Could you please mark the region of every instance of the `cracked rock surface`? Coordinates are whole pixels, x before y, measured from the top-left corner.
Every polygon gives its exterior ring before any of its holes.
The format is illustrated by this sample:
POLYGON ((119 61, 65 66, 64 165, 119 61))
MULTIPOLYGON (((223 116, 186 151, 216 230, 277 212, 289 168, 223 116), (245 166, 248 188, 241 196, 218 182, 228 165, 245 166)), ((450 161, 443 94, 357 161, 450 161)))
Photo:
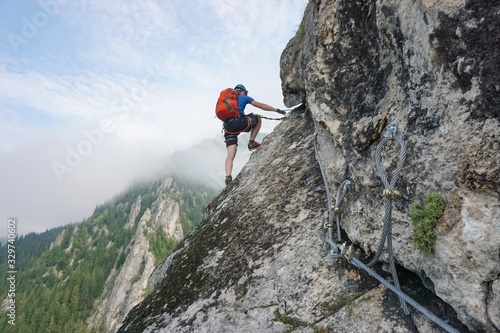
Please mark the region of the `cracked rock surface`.
MULTIPOLYGON (((343 180, 348 179, 352 182, 342 205, 342 237, 363 250, 365 258, 373 256, 380 240, 384 210, 382 193, 384 188, 374 164, 375 151, 389 124, 396 120, 398 132, 406 141, 407 157, 395 187, 403 196, 392 204, 393 246, 403 291, 461 332, 500 332, 500 326, 500 183, 499 170, 500 66, 500 5, 494 1, 451 0, 441 1, 386 0, 382 1, 316 0, 309 2, 301 26, 282 54, 280 74, 286 106, 304 102, 308 109, 295 112, 266 138, 236 179, 210 203, 201 224, 153 274, 153 293, 130 312, 119 331, 128 332, 412 332, 395 296, 366 273, 341 260, 331 260, 323 248, 326 221, 326 191, 313 148, 314 132, 318 133, 319 154, 324 164, 329 189, 334 194, 343 180), (446 199, 446 208, 435 229, 436 243, 432 255, 416 250, 413 242, 414 223, 409 218, 409 206, 433 191, 446 199)), ((384 148, 382 162, 386 175, 392 175, 400 148, 394 143, 384 148)), ((420 332, 443 332, 438 327, 412 308, 412 321, 420 332)), ((388 253, 383 253, 375 270, 390 280, 384 268, 388 253)))
MULTIPOLYGON (((314 128, 309 113, 301 113, 285 121, 268 136, 233 183, 211 202, 207 209, 202 223, 154 273, 153 293, 130 312, 119 332, 283 332, 293 328, 298 332, 313 332, 318 329, 343 331, 349 326, 359 332, 373 332, 373 326, 388 332, 410 332, 396 297, 365 272, 350 265, 344 260, 332 260, 323 249, 325 213, 325 189, 313 148, 314 128)), ((441 315, 457 325, 461 325, 456 319, 451 308, 435 297, 431 302, 441 315)), ((435 325, 414 311, 414 323, 430 332, 439 332, 435 325)), ((408 292, 415 291, 416 295, 426 292, 422 286, 419 293, 414 285, 419 283, 418 278, 404 279, 408 292)), ((388 275, 378 267, 379 274, 388 275)))

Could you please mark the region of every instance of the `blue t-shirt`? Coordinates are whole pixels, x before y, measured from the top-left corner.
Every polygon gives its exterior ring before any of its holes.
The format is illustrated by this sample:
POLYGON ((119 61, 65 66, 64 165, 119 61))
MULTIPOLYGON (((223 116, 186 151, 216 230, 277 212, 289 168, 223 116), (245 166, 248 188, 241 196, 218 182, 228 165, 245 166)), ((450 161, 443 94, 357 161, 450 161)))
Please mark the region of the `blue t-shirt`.
POLYGON ((247 104, 251 104, 254 100, 254 99, 248 96, 243 94, 240 94, 239 93, 237 103, 238 101, 238 108, 240 115, 244 116, 245 115, 244 110, 247 104))

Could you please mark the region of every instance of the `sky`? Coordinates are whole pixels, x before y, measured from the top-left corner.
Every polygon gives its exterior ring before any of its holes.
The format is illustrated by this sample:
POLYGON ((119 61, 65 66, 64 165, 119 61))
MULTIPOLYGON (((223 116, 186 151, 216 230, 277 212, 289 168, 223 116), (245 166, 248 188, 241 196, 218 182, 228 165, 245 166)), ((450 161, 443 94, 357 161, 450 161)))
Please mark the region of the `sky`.
MULTIPOLYGON (((5 237, 9 218, 16 217, 16 233, 41 232, 57 226, 81 221, 92 214, 94 208, 125 189, 136 179, 145 178, 162 171, 171 154, 197 144, 206 139, 222 140, 221 122, 214 117, 215 102, 221 89, 243 83, 255 100, 284 109, 278 61, 282 52, 298 28, 308 0, 0 0, 0 220, 0 238, 5 237)), ((272 130, 277 122, 265 121, 262 132, 272 130)), ((246 112, 255 111, 268 116, 277 115, 247 106, 246 112)))

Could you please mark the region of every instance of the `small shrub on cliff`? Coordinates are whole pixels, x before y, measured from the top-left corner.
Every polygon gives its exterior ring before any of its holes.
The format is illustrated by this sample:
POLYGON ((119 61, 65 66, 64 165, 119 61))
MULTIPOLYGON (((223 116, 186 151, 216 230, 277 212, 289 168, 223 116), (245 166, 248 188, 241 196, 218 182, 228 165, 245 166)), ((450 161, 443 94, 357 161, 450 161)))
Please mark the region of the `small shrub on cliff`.
MULTIPOLYGON (((301 43, 305 34, 305 25, 306 23, 305 14, 299 26, 295 36, 296 40, 299 44, 301 43)), ((308 3, 304 11, 304 14, 308 12, 310 4, 311 3, 308 3)))
POLYGON ((414 243, 416 248, 426 253, 433 253, 435 242, 435 233, 434 231, 438 221, 445 209, 446 203, 443 197, 435 193, 430 193, 425 196, 423 200, 423 206, 421 202, 414 202, 410 207, 410 213, 409 211, 410 219, 415 223, 414 236, 414 243))
POLYGON ((298 43, 301 43, 305 34, 305 20, 302 20, 301 24, 300 24, 295 36, 298 43))

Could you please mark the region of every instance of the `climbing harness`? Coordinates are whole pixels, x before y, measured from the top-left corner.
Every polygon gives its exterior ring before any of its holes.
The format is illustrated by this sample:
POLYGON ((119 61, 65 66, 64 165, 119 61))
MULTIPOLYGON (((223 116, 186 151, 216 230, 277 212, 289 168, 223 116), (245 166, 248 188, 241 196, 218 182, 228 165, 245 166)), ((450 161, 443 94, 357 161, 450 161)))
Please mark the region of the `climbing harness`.
POLYGON ((404 313, 408 321, 408 325, 416 330, 406 303, 408 303, 446 331, 450 333, 457 333, 459 332, 412 299, 401 291, 397 274, 396 269, 392 245, 392 201, 401 198, 401 193, 394 188, 406 158, 406 146, 404 141, 397 133, 397 124, 394 120, 387 129, 387 135, 381 141, 377 147, 375 157, 376 167, 382 180, 384 187, 383 196, 384 194, 385 213, 381 239, 375 256, 368 264, 364 264, 361 260, 361 250, 352 245, 348 246, 347 242, 341 243, 340 222, 340 204, 347 190, 352 183, 347 179, 342 182, 337 192, 335 205, 332 205, 332 200, 323 164, 319 155, 317 145, 317 138, 318 130, 316 120, 313 118, 315 128, 314 139, 314 147, 316 156, 325 185, 327 200, 328 222, 323 225, 327 230, 323 247, 326 251, 330 246, 329 256, 334 259, 345 258, 348 262, 356 267, 363 269, 397 295, 399 299, 404 313), (381 154, 383 146, 388 142, 396 139, 400 146, 399 160, 389 182, 381 165, 381 154), (394 286, 381 276, 371 269, 378 261, 383 251, 386 242, 392 276, 393 278, 394 286), (333 219, 336 218, 337 236, 337 244, 333 240, 333 219))
POLYGON ((222 131, 229 135, 237 135, 248 130, 250 127, 252 123, 252 121, 251 119, 247 117, 247 126, 243 129, 240 131, 234 132, 228 131, 225 127, 226 124, 232 122, 236 118, 232 118, 223 123, 222 131))

